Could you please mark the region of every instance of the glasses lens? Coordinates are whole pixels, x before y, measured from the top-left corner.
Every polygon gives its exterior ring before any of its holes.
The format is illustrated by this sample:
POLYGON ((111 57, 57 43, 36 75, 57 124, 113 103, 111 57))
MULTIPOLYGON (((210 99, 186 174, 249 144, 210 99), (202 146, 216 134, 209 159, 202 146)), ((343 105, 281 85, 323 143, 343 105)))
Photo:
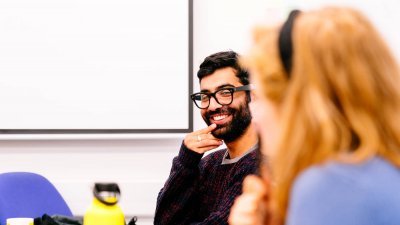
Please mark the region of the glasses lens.
POLYGON ((232 96, 233 90, 231 89, 221 89, 215 93, 215 95, 218 101, 221 105, 227 105, 231 104, 233 99, 233 94, 232 96))
POLYGON ((193 96, 193 99, 195 103, 198 108, 203 109, 207 108, 209 105, 209 96, 206 94, 202 93, 198 93, 193 96))
POLYGON ((210 102, 210 98, 214 96, 218 104, 223 105, 228 105, 232 103, 234 90, 233 88, 226 88, 218 90, 214 93, 199 93, 192 95, 192 98, 198 108, 203 109, 205 109, 209 107, 210 102))

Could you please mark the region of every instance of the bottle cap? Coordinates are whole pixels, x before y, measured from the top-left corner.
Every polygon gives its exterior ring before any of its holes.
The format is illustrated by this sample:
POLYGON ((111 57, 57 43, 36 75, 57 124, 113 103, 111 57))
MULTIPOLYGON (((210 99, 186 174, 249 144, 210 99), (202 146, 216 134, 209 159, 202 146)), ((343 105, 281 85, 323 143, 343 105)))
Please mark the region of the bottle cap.
POLYGON ((114 183, 95 183, 95 185, 93 189, 93 193, 96 198, 97 199, 101 202, 107 205, 115 205, 118 201, 120 197, 120 190, 118 184, 114 183))

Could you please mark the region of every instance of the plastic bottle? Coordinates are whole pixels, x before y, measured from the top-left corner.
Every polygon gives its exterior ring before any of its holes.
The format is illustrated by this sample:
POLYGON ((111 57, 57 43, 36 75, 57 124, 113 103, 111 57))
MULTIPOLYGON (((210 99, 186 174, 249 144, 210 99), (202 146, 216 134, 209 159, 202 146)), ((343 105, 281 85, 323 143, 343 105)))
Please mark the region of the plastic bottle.
POLYGON ((95 183, 93 190, 94 199, 92 203, 87 210, 84 216, 83 225, 125 225, 125 220, 124 215, 121 209, 117 204, 120 197, 120 189, 116 183, 95 183))

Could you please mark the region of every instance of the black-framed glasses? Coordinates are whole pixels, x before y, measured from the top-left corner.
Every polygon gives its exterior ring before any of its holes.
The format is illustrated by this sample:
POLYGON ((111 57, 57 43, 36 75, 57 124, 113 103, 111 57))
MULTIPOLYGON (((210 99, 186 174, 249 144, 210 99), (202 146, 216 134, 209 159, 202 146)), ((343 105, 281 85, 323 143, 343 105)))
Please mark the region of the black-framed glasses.
POLYGON ((212 97, 215 99, 218 104, 223 105, 230 105, 233 101, 233 94, 234 92, 243 91, 249 91, 253 89, 253 86, 250 84, 246 85, 245 85, 237 87, 225 87, 218 90, 212 93, 204 92, 200 92, 190 95, 191 98, 197 107, 201 109, 206 109, 209 107, 211 98, 212 97))

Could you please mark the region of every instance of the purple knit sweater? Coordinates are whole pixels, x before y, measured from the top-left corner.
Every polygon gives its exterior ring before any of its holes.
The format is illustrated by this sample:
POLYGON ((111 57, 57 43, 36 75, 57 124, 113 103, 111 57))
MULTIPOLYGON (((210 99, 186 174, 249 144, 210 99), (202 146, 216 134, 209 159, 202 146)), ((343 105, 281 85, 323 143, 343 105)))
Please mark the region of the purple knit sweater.
POLYGON ((257 167, 257 150, 252 151, 235 163, 227 164, 221 164, 225 153, 227 149, 219 150, 206 156, 202 159, 203 154, 199 154, 187 148, 183 143, 178 156, 174 158, 170 175, 164 186, 161 190, 158 196, 154 224, 159 225, 202 224, 227 224, 230 209, 236 197, 242 193, 242 182, 245 176, 256 173, 257 167))

